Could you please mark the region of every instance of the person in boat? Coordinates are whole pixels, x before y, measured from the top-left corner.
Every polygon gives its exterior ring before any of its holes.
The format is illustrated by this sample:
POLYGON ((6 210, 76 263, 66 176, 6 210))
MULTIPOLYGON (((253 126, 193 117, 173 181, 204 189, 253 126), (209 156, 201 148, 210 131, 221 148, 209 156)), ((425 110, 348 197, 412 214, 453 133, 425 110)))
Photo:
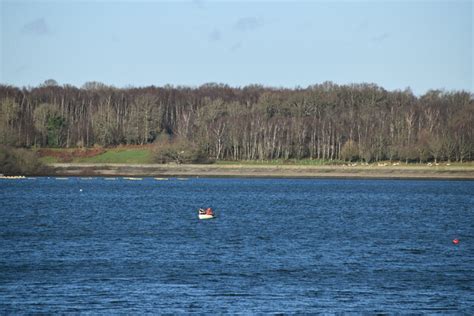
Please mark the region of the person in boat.
POLYGON ((212 215, 213 217, 214 214, 212 209, 211 208, 207 208, 206 211, 206 215, 212 215))
POLYGON ((202 208, 199 209, 199 214, 202 215, 206 214, 206 211, 202 208))

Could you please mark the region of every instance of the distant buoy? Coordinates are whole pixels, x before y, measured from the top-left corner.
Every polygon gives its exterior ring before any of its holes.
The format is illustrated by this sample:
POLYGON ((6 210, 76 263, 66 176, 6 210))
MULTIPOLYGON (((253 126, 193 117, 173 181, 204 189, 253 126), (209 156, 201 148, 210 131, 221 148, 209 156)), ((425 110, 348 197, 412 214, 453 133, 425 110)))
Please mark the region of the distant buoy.
POLYGON ((454 239, 453 238, 452 243, 456 245, 459 244, 459 239, 454 239))

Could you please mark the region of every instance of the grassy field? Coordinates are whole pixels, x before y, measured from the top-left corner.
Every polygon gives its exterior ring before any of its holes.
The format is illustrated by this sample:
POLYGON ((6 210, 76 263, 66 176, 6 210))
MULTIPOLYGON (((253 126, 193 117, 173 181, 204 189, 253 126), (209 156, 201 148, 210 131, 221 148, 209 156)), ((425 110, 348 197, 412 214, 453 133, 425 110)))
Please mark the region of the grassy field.
POLYGON ((86 155, 80 155, 81 152, 76 149, 47 149, 47 150, 40 159, 43 163, 47 164, 67 162, 70 163, 113 163, 136 164, 146 164, 153 163, 152 156, 152 151, 148 148, 135 148, 118 147, 114 148, 101 149, 98 154, 86 155))
POLYGON ((377 162, 369 164, 358 162, 351 163, 340 161, 314 160, 293 160, 233 161, 219 161, 212 164, 156 164, 153 160, 153 149, 149 146, 123 146, 114 148, 104 148, 100 147, 68 149, 51 149, 45 148, 37 150, 43 162, 49 165, 51 175, 60 176, 98 176, 191 177, 280 177, 309 178, 369 178, 392 179, 465 179, 474 180, 474 162, 454 163, 417 163, 407 164, 393 161, 377 162))
MULTIPOLYGON (((45 164, 64 163, 86 163, 91 164, 98 163, 135 164, 150 164, 154 163, 152 149, 148 146, 123 146, 114 148, 77 149, 63 149, 53 148, 43 149, 40 160, 45 164)), ((306 166, 310 167, 327 166, 354 167, 359 168, 374 167, 387 169, 410 168, 423 168, 427 167, 434 168, 453 167, 474 168, 474 162, 455 163, 451 162, 448 167, 446 161, 438 164, 439 165, 423 163, 410 163, 410 164, 390 162, 380 162, 369 164, 354 163, 350 164, 344 161, 330 160, 305 159, 301 160, 291 159, 287 160, 279 159, 274 160, 259 160, 251 161, 247 160, 239 161, 217 161, 214 165, 225 167, 238 165, 247 166, 306 166)))
POLYGON ((58 158, 50 156, 45 156, 38 159, 43 163, 46 164, 58 163, 61 162, 58 158))
POLYGON ((93 157, 78 158, 74 159, 74 162, 81 163, 120 163, 139 164, 143 164, 152 163, 152 154, 150 150, 146 149, 111 149, 103 153, 93 157))

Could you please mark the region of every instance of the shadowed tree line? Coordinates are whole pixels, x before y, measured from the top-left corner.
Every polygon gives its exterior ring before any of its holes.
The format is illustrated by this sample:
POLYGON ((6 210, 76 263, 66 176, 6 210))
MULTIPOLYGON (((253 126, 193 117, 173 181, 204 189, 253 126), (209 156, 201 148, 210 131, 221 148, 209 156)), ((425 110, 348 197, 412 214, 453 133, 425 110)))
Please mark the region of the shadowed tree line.
POLYGON ((96 82, 89 82, 80 88, 68 85, 60 86, 52 79, 37 87, 21 89, 0 84, 0 143, 18 147, 66 147, 113 146, 123 144, 144 144, 155 143, 173 157, 172 147, 192 149, 200 159, 224 160, 315 159, 357 161, 362 160, 368 162, 384 160, 421 161, 459 161, 472 160, 474 152, 474 95, 464 91, 448 92, 433 90, 417 98, 410 90, 388 91, 374 84, 337 85, 330 82, 297 89, 271 88, 257 85, 235 88, 220 84, 206 84, 196 88, 176 86, 132 88, 115 88, 96 82))

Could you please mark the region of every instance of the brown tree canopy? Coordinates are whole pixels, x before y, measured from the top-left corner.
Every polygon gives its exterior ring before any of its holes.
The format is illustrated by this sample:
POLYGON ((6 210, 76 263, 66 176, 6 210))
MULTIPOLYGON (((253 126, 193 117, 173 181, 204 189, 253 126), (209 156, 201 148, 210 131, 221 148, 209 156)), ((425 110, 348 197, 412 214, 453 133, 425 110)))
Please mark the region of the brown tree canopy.
POLYGON ((81 88, 67 85, 61 86, 52 79, 47 83, 31 89, 0 85, 0 140, 2 144, 20 147, 64 147, 152 143, 161 135, 186 141, 213 159, 251 160, 274 159, 311 159, 376 161, 389 159, 409 161, 472 160, 474 152, 474 95, 464 91, 449 92, 433 90, 417 98, 410 90, 388 91, 374 84, 339 85, 329 82, 298 89, 273 88, 256 85, 235 88, 220 84, 206 84, 196 88, 175 86, 132 88, 116 88, 97 82, 88 82, 81 88))

